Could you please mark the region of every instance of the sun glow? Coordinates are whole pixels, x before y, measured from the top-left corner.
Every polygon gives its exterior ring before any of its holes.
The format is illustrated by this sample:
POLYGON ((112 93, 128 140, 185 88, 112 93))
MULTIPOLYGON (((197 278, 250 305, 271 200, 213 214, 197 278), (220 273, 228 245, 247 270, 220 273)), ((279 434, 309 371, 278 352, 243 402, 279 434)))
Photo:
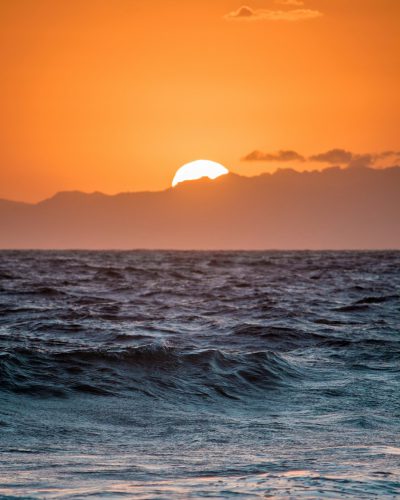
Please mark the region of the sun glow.
POLYGON ((199 179, 203 177, 207 177, 210 179, 215 179, 220 176, 229 173, 228 169, 222 165, 216 162, 208 160, 195 160, 184 165, 177 170, 173 179, 172 184, 173 187, 182 182, 186 181, 199 179))

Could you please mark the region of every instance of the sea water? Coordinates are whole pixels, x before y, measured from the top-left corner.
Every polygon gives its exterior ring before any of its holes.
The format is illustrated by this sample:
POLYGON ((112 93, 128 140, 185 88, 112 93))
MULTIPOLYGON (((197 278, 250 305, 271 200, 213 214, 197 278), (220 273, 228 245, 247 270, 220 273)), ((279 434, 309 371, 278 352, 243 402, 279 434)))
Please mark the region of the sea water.
POLYGON ((394 498, 400 495, 400 252, 184 252, 162 251, 103 252, 71 251, 1 251, 0 264, 0 496, 31 498, 249 498, 253 497, 300 498, 394 498))

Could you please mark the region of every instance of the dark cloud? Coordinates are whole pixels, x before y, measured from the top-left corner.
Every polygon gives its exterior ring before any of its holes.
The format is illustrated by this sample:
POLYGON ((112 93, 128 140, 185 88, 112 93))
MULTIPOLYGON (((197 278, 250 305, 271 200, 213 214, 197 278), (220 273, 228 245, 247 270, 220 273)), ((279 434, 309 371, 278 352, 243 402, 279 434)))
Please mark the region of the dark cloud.
POLYGON ((299 161, 303 162, 307 161, 324 163, 329 165, 347 168, 385 168, 399 165, 400 161, 400 151, 393 150, 376 153, 368 153, 360 154, 339 148, 335 148, 325 152, 306 157, 295 151, 291 150, 282 150, 272 153, 266 153, 259 150, 255 150, 243 157, 243 161, 283 162, 299 161))
POLYGON ((230 19, 245 18, 256 17, 256 11, 255 11, 249 7, 245 6, 242 6, 236 11, 231 12, 226 15, 225 18, 230 19))
POLYGON ((311 161, 321 162, 333 164, 346 164, 350 162, 353 158, 353 153, 345 150, 336 148, 323 153, 318 154, 310 156, 309 159, 311 161))
POLYGON ((256 150, 242 158, 243 161, 260 161, 271 162, 275 161, 277 162, 300 161, 305 161, 305 158, 297 152, 290 150, 281 150, 275 153, 264 153, 260 151, 256 150))
POLYGON ((371 154, 356 154, 358 155, 353 155, 353 156, 352 160, 348 163, 347 167, 350 168, 366 168, 375 166, 376 162, 379 158, 379 154, 375 155, 371 154))
POLYGON ((386 151, 378 153, 357 154, 343 149, 336 148, 324 153, 314 155, 309 157, 309 161, 321 162, 333 165, 343 165, 349 168, 373 167, 377 168, 391 166, 397 164, 400 160, 400 151, 386 151))
MULTIPOLYGON (((284 11, 285 10, 263 9, 253 9, 247 6, 242 6, 235 11, 231 12, 224 16, 225 19, 229 20, 266 21, 297 21, 315 18, 322 16, 322 13, 316 10, 308 9, 292 9, 284 11)), ((287 5, 300 5, 299 3, 293 4, 284 3, 287 5)))
POLYGON ((400 161, 400 151, 384 151, 374 156, 378 159, 382 159, 391 158, 398 161, 399 159, 400 161))

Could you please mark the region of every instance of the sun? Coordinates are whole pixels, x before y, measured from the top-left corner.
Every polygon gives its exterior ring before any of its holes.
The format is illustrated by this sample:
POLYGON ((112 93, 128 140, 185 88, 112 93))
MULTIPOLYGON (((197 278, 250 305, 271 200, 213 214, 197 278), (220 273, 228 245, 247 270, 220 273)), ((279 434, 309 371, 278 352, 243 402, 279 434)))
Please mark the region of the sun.
POLYGON ((173 187, 182 182, 186 181, 199 179, 203 177, 207 177, 210 179, 215 179, 218 177, 229 173, 228 169, 222 165, 216 162, 208 160, 195 160, 184 165, 177 170, 173 179, 172 184, 173 187))

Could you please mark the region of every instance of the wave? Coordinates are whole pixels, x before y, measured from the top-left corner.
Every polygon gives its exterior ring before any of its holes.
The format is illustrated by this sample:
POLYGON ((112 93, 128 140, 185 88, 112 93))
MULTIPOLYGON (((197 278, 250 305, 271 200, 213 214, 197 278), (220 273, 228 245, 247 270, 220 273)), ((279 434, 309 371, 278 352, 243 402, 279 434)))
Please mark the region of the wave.
POLYGON ((378 304, 392 301, 396 301, 400 299, 400 295, 394 294, 390 295, 382 296, 368 296, 361 299, 356 302, 356 306, 358 304, 378 304))
POLYGON ((326 338, 322 335, 293 328, 281 326, 267 326, 256 324, 244 323, 246 324, 237 325, 233 330, 233 335, 244 336, 250 336, 262 339, 272 348, 281 350, 297 348, 298 347, 309 347, 309 346, 324 342, 326 338))
POLYGON ((187 349, 183 350, 158 344, 150 344, 146 346, 121 348, 117 350, 101 349, 96 350, 90 349, 63 351, 52 353, 34 349, 19 348, 0 354, 0 380, 1 390, 19 394, 48 397, 55 396, 66 397, 76 393, 83 393, 97 395, 123 395, 136 392, 157 398, 170 398, 172 394, 184 396, 189 399, 198 398, 214 399, 220 397, 240 399, 258 390, 274 389, 284 386, 289 386, 303 375, 301 370, 286 359, 272 351, 262 351, 233 353, 215 349, 187 349))
POLYGON ((366 296, 361 298, 350 304, 342 306, 336 307, 333 310, 337 312, 364 312, 370 310, 370 306, 394 302, 396 303, 400 297, 398 294, 388 294, 390 295, 366 296))
MULTIPOLYGON (((283 326, 266 326, 255 324, 245 323, 233 328, 233 335, 241 337, 250 337, 250 341, 261 340, 263 345, 276 352, 286 352, 298 349, 332 349, 336 351, 334 355, 343 358, 348 357, 367 358, 372 350, 373 357, 386 361, 400 355, 400 341, 395 332, 374 338, 371 333, 363 333, 349 335, 344 332, 337 332, 329 328, 324 332, 317 333, 283 326)), ((338 326, 359 326, 358 322, 342 322, 333 320, 317 319, 314 323, 328 326, 334 328, 338 326)))
POLYGON ((49 286, 39 286, 34 288, 27 288, 23 290, 20 289, 13 292, 17 295, 37 296, 50 297, 50 298, 63 297, 67 295, 67 294, 58 288, 53 287, 49 286))

